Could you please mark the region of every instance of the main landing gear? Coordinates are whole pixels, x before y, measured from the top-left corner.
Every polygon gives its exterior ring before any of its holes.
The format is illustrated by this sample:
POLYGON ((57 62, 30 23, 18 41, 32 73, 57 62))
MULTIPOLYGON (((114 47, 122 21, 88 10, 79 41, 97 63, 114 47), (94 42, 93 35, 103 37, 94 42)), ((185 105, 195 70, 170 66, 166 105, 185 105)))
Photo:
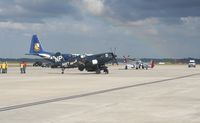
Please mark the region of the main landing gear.
POLYGON ((96 72, 96 74, 100 74, 102 70, 106 75, 107 73, 108 75, 109 71, 106 66, 102 66, 104 67, 99 67, 101 68, 97 67, 96 72))

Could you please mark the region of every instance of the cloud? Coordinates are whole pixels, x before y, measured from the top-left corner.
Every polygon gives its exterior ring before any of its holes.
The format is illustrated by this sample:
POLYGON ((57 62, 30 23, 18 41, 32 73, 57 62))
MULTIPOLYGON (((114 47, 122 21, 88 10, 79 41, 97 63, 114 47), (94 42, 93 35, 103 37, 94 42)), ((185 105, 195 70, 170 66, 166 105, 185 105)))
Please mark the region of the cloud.
POLYGON ((101 15, 103 13, 104 9, 104 0, 83 0, 83 4, 88 11, 95 15, 101 15))
POLYGON ((200 9, 200 1, 198 0, 169 0, 171 1, 163 0, 106 0, 105 3, 107 9, 105 13, 110 17, 124 22, 131 21, 146 20, 144 19, 151 18, 157 18, 164 21, 164 20, 168 20, 166 22, 172 21, 171 22, 178 22, 180 17, 195 16, 200 16, 200 14, 198 10, 200 9))
MULTIPOLYGON (((156 56, 160 57, 199 56, 200 25, 200 15, 199 11, 200 7, 200 0, 116 0, 49 0, 2 0, 0 3, 0 29, 2 30, 0 36, 0 43, 6 40, 5 44, 8 45, 12 44, 18 50, 13 52, 13 54, 8 55, 18 56, 22 55, 29 45, 32 34, 38 34, 38 35, 49 51, 62 51, 65 53, 67 46, 67 51, 79 53, 93 51, 90 53, 108 51, 108 49, 116 47, 119 49, 119 56, 129 54, 136 57, 152 57, 156 56)), ((4 46, 0 46, 1 51, 5 57, 10 52, 10 48, 4 48, 4 46)))
POLYGON ((0 29, 12 29, 21 30, 25 30, 26 28, 23 24, 19 23, 11 22, 0 22, 0 29))
POLYGON ((186 17, 181 17, 181 19, 180 19, 183 23, 184 24, 199 24, 200 22, 200 17, 193 17, 190 16, 186 17))
POLYGON ((80 18, 79 12, 77 10, 71 3, 72 3, 72 0, 67 1, 65 0, 61 0, 57 1, 53 0, 28 0, 30 1, 24 0, 11 0, 7 2, 2 2, 0 5, 1 10, 0 15, 0 21, 8 21, 21 22, 38 23, 42 23, 44 19, 60 17, 65 16, 69 16, 78 19, 80 18))
POLYGON ((10 0, 8 1, 1 1, 0 8, 0 21, 10 21, 21 22, 40 23, 44 22, 44 19, 52 18, 56 18, 65 16, 69 16, 75 19, 81 19, 88 12, 93 15, 102 17, 103 18, 110 19, 116 22, 127 23, 133 22, 137 22, 140 20, 145 20, 151 18, 156 18, 163 22, 170 23, 179 23, 181 17, 186 17, 190 16, 192 17, 196 16, 200 16, 200 14, 198 11, 200 8, 200 0, 176 0, 172 1, 172 0, 168 1, 162 0, 75 0, 61 0, 57 1, 53 0, 10 0))
POLYGON ((148 19, 133 21, 128 21, 123 25, 126 26, 124 25, 129 26, 137 27, 142 26, 146 26, 159 24, 160 22, 158 19, 154 18, 146 18, 148 19))

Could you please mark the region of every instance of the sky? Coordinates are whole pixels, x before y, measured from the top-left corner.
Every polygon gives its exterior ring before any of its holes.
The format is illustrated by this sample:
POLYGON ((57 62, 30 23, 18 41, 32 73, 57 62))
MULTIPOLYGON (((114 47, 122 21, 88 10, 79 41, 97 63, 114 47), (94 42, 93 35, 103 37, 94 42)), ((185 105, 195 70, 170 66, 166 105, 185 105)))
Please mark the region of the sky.
POLYGON ((79 54, 87 53, 91 54, 100 53, 111 51, 115 51, 118 57, 129 56, 136 58, 184 58, 191 57, 200 58, 200 0, 0 0, 0 57, 5 58, 17 58, 28 57, 23 54, 28 53, 30 45, 31 38, 33 34, 37 34, 43 47, 46 51, 79 54))

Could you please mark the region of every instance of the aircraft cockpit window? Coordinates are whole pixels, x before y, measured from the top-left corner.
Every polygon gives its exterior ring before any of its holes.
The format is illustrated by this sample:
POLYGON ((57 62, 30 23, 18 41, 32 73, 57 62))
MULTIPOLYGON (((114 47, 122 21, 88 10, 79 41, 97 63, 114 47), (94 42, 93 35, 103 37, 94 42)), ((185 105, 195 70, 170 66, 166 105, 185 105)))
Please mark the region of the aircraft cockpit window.
POLYGON ((106 56, 104 55, 100 55, 99 58, 104 58, 106 56))
POLYGON ((107 54, 108 59, 109 58, 112 58, 113 56, 113 55, 109 53, 110 54, 107 54))
POLYGON ((80 55, 81 58, 85 58, 87 56, 83 55, 80 55))

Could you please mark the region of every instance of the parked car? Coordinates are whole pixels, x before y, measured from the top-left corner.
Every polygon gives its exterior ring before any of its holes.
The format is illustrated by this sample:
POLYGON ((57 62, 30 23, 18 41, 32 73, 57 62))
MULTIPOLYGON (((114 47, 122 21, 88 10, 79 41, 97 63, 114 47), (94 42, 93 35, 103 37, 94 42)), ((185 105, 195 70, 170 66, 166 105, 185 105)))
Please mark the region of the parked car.
POLYGON ((195 60, 189 60, 188 67, 191 68, 189 67, 194 67, 195 68, 196 67, 196 63, 195 60))

